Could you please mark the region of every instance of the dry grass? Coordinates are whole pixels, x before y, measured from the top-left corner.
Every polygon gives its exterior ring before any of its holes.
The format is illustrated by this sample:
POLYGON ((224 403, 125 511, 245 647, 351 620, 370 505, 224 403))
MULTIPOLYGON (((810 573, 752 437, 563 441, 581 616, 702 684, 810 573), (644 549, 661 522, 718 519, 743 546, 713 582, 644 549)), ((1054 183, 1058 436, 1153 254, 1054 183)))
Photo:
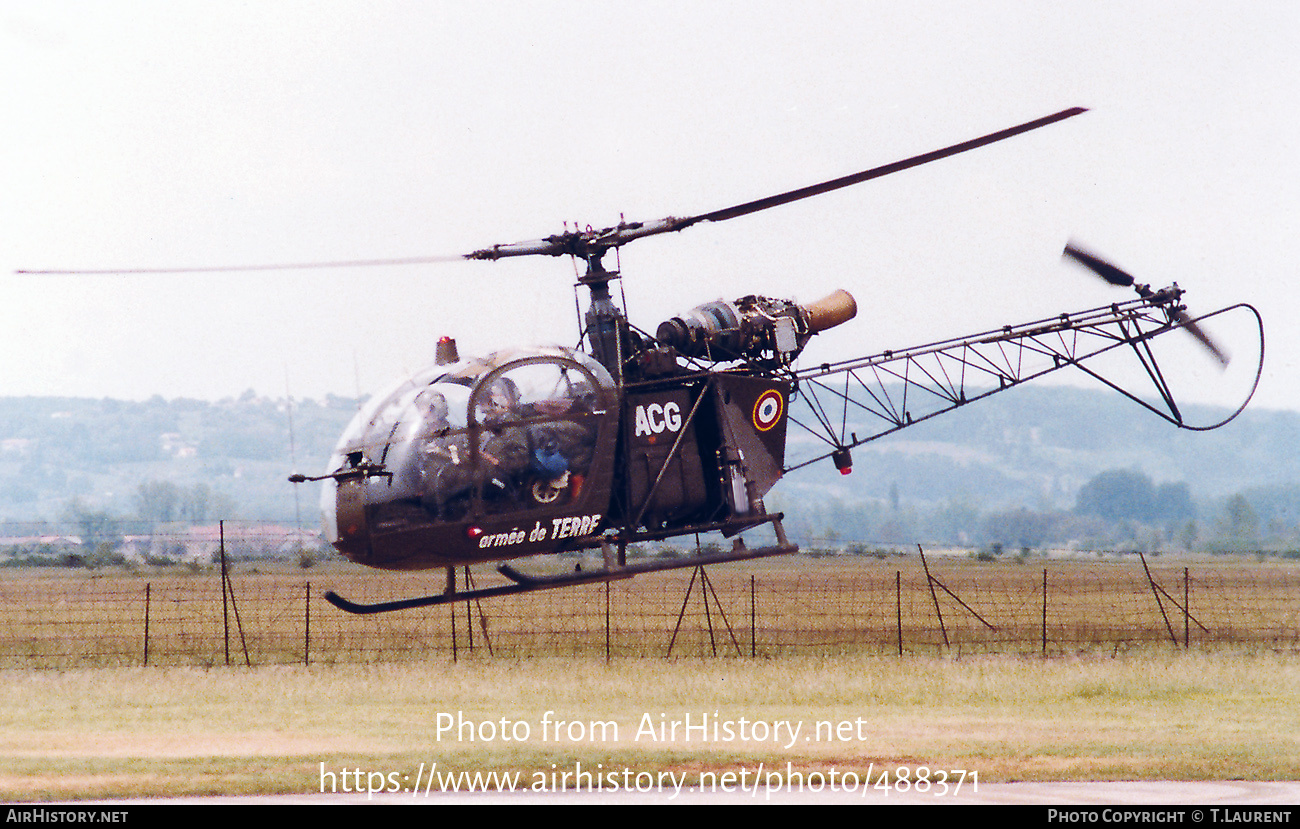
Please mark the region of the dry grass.
MULTIPOLYGON (((1183 643, 1293 649, 1300 647, 1300 565, 1220 560, 1152 563, 1160 600, 1135 557, 1095 562, 1061 561, 986 564, 958 558, 932 558, 931 570, 941 583, 932 594, 917 558, 842 557, 838 559, 797 558, 711 568, 708 608, 698 581, 685 602, 693 571, 674 571, 605 586, 597 585, 489 600, 470 606, 432 608, 368 617, 350 617, 323 602, 328 588, 364 602, 441 592, 442 573, 382 574, 342 565, 305 571, 238 568, 233 578, 235 603, 224 603, 217 574, 0 570, 0 666, 61 668, 144 665, 148 614, 148 664, 213 666, 248 661, 255 665, 387 661, 489 648, 496 656, 665 656, 726 654, 747 656, 897 654, 922 655, 965 654, 1068 655, 1183 643), (1190 598, 1191 616, 1181 611, 1185 588, 1190 598), (1047 575, 1047 614, 1043 613, 1043 573, 1047 575)), ((497 582, 500 576, 488 570, 475 575, 479 587, 497 582)))
POLYGON ((978 771, 980 781, 1135 779, 1298 779, 1300 769, 1300 662, 1288 655, 1220 651, 1077 659, 866 657, 700 660, 552 658, 432 660, 418 663, 245 669, 137 668, 70 671, 0 671, 4 716, 0 730, 0 796, 8 800, 217 793, 306 793, 320 791, 322 769, 406 774, 409 786, 422 762, 457 771, 517 770, 529 773, 584 767, 638 771, 735 771, 756 766, 865 772, 902 765, 978 771), (800 740, 638 739, 641 718, 679 720, 685 716, 800 724, 800 740), (472 723, 494 723, 498 736, 471 740, 438 733, 440 718, 459 714, 472 723), (819 722, 852 724, 850 740, 807 740, 819 722), (585 724, 583 730, 543 740, 542 722, 549 718, 585 724), (528 739, 508 742, 499 736, 502 720, 528 725, 528 739), (618 731, 593 740, 595 721, 617 723, 618 731))
POLYGON ((322 603, 325 587, 367 602, 438 591, 440 576, 372 573, 348 567, 236 573, 233 584, 244 637, 233 623, 227 640, 220 579, 213 574, 6 571, 0 574, 0 664, 15 667, 0 672, 0 796, 10 800, 219 793, 308 793, 320 790, 322 770, 381 772, 380 781, 411 784, 421 763, 469 773, 508 769, 537 774, 582 767, 652 772, 786 768, 865 772, 900 766, 977 771, 980 780, 1297 779, 1300 775, 1299 566, 1235 561, 1153 562, 1160 605, 1137 560, 979 563, 935 556, 930 569, 967 607, 939 588, 932 595, 916 558, 769 561, 709 571, 719 601, 706 611, 696 584, 668 660, 664 659, 692 573, 687 570, 619 583, 483 602, 470 618, 466 606, 352 618, 322 603), (686 716, 800 724, 799 740, 637 740, 642 717, 678 721, 686 716), (526 740, 438 738, 439 716, 460 713, 474 723, 526 723, 526 740), (541 738, 547 711, 552 721, 617 723, 618 733, 599 740, 541 738), (822 723, 851 723, 852 739, 802 739, 822 723), (1048 660, 1041 659, 1043 569, 1048 572, 1048 660), (149 667, 142 667, 145 584, 150 618, 149 667), (245 643, 254 668, 225 668, 227 641, 232 664, 241 665, 245 643), (1180 612, 1186 565, 1192 616, 1180 612))

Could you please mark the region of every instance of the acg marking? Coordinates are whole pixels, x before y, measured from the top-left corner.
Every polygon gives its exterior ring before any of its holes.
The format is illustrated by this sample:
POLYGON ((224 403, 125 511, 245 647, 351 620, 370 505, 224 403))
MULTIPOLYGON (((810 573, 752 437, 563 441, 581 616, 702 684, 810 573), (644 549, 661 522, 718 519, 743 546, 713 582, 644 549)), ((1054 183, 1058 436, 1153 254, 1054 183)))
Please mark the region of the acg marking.
POLYGON ((657 435, 665 431, 674 432, 678 431, 682 425, 681 410, 677 403, 671 401, 663 404, 653 403, 646 405, 637 405, 635 413, 635 437, 641 437, 651 435, 657 435))

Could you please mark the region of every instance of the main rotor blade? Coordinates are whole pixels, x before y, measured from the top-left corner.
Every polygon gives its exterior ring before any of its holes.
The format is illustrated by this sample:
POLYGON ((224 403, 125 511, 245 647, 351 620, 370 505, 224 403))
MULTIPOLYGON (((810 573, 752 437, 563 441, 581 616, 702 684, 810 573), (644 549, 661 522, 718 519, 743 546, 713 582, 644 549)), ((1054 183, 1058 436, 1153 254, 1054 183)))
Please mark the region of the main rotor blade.
POLYGON ((1082 250, 1072 243, 1067 243, 1062 255, 1071 258, 1091 270, 1110 284, 1129 288, 1135 284, 1135 278, 1118 268, 1082 250))
POLYGON ((685 218, 667 217, 656 221, 625 223, 599 230, 571 231, 538 239, 493 246, 462 255, 259 265, 87 270, 19 270, 25 274, 141 274, 222 272, 422 264, 468 259, 479 260, 530 255, 569 255, 597 259, 606 251, 643 237, 681 230, 700 222, 719 222, 822 194, 972 150, 1067 119, 1087 111, 1081 107, 1074 107, 1060 112, 941 149, 831 180, 749 202, 685 218))
POLYGON ((1087 112, 1086 108, 1075 107, 984 136, 906 159, 776 195, 689 217, 667 217, 656 221, 625 223, 595 231, 573 232, 486 248, 466 255, 470 259, 496 259, 505 257, 531 255, 573 255, 583 257, 595 256, 639 238, 681 230, 701 222, 719 222, 822 194, 921 165, 994 143, 1087 112))
POLYGON ((931 162, 994 143, 1087 112, 1086 108, 1075 107, 1029 122, 944 148, 885 165, 835 179, 704 214, 683 221, 691 223, 702 221, 723 221, 836 190, 931 162))
POLYGON ((270 271, 407 265, 440 263, 463 260, 468 257, 460 255, 383 259, 350 260, 217 266, 188 266, 153 268, 78 269, 17 269, 14 273, 28 275, 147 275, 270 271))

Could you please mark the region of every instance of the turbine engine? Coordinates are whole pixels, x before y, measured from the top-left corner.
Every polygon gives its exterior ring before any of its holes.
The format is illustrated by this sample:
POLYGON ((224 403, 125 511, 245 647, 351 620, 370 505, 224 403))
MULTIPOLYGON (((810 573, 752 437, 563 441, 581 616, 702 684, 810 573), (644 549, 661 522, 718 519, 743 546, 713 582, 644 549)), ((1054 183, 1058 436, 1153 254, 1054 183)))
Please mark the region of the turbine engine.
POLYGON ((856 301, 848 292, 841 289, 816 302, 801 306, 793 301, 752 295, 729 302, 719 300, 701 305, 684 314, 661 323, 656 332, 656 340, 686 356, 704 358, 719 362, 741 360, 788 365, 796 358, 812 335, 852 319, 857 313, 856 301))

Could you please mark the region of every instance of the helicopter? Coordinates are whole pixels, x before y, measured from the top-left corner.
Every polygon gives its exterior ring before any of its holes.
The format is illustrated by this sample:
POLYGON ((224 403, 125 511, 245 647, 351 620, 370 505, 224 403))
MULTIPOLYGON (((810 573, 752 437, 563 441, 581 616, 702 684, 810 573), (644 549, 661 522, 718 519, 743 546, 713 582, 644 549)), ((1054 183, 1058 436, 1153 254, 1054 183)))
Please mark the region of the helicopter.
POLYGON ((631 324, 609 288, 623 274, 605 267, 604 255, 638 239, 733 219, 936 161, 1063 121, 1087 111, 1076 107, 932 152, 709 213, 573 230, 535 240, 493 245, 454 258, 485 261, 521 256, 569 256, 586 267, 574 287, 589 294, 578 347, 507 348, 482 357, 462 357, 451 337, 439 339, 434 363, 370 399, 341 436, 324 475, 290 475, 291 482, 321 481, 325 536, 348 560, 382 570, 446 570, 446 587, 440 594, 369 604, 354 602, 330 591, 325 598, 347 613, 368 614, 623 579, 662 570, 717 564, 794 553, 778 512, 769 512, 763 499, 785 474, 825 459, 848 475, 855 447, 1066 367, 1082 370, 1182 429, 1205 430, 1225 425, 1246 408, 1263 372, 1263 322, 1257 309, 1243 303, 1193 318, 1176 283, 1156 290, 1070 241, 1062 255, 1115 286, 1134 288, 1136 299, 914 347, 801 368, 796 361, 811 337, 856 318, 856 300, 844 289, 812 303, 755 295, 709 302, 660 323, 653 333, 631 324), (1154 337, 1185 330, 1224 367, 1229 355, 1205 332, 1204 321, 1226 314, 1244 315, 1259 332, 1259 363, 1242 405, 1219 422, 1196 426, 1184 415, 1151 346, 1154 337), (678 557, 628 560, 633 544, 717 532, 732 546, 678 557), (1153 385, 1155 401, 1128 390, 1093 366, 1101 356, 1131 350, 1153 385), (600 566, 552 575, 527 574, 510 563, 518 558, 600 550, 600 566), (494 562, 508 583, 492 587, 457 586, 455 569, 494 562), (742 533, 764 527, 775 542, 749 548, 742 533))
POLYGON ((568 256, 585 267, 573 287, 589 295, 577 346, 513 347, 477 357, 462 357, 450 336, 438 340, 434 363, 368 400, 342 434, 322 475, 290 474, 291 483, 320 482, 325 537, 344 557, 380 570, 445 570, 447 587, 439 594, 370 604, 353 602, 331 591, 326 600, 349 613, 370 614, 629 578, 650 572, 733 562, 798 552, 783 528, 783 513, 768 511, 764 498, 784 475, 825 460, 849 475, 854 448, 1053 372, 1077 368, 1180 428, 1203 431, 1223 426, 1245 410, 1263 374, 1263 319, 1254 307, 1241 303, 1193 318, 1176 283, 1156 290, 1071 241, 1062 254, 1112 285, 1135 289, 1135 299, 913 347, 800 368, 796 361, 812 337, 856 318, 857 301, 843 288, 811 303, 757 295, 708 302, 660 323, 653 333, 631 324, 610 288, 623 274, 605 267, 604 256, 638 239, 746 216, 964 153, 1075 117, 1087 109, 1075 107, 960 143, 831 180, 706 213, 565 231, 545 238, 492 246, 452 257, 134 271, 18 271, 22 273, 116 273, 221 271, 568 256), (1173 331, 1185 331, 1225 368, 1229 355, 1206 333, 1206 321, 1227 315, 1258 331, 1258 363, 1240 406, 1215 423, 1197 425, 1181 410, 1151 342, 1173 331), (696 547, 695 555, 628 559, 634 544, 709 533, 731 539, 730 549, 696 547), (509 563, 520 558, 600 550, 600 566, 548 575, 526 573, 509 563), (1144 397, 1106 375, 1106 356, 1130 351, 1152 385, 1144 397), (478 588, 469 581, 468 567, 494 562, 507 584, 478 588), (775 541, 750 548, 742 534, 760 529, 775 541), (467 569, 464 589, 456 584, 458 567, 467 569))

